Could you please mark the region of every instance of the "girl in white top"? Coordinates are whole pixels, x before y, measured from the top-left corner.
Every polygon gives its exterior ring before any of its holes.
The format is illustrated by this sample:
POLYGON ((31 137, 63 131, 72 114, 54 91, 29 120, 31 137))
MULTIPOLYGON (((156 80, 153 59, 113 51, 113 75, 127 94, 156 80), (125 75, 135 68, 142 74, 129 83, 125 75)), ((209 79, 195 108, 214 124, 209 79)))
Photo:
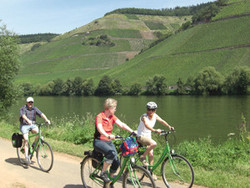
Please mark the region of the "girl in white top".
MULTIPOLYGON (((153 165, 153 149, 156 147, 157 143, 152 139, 151 132, 161 133, 161 129, 154 129, 154 128, 156 121, 157 121, 164 125, 170 129, 174 130, 174 127, 172 127, 165 121, 159 116, 155 113, 157 108, 157 104, 154 102, 148 102, 147 105, 147 112, 143 114, 140 118, 140 122, 137 130, 138 142, 139 142, 143 145, 146 145, 147 147, 146 151, 140 156, 140 159, 145 166, 148 166, 148 164, 146 160, 145 159, 146 155, 149 155, 149 161, 150 165, 153 165)), ((154 174, 152 178, 157 179, 157 178, 154 174)))

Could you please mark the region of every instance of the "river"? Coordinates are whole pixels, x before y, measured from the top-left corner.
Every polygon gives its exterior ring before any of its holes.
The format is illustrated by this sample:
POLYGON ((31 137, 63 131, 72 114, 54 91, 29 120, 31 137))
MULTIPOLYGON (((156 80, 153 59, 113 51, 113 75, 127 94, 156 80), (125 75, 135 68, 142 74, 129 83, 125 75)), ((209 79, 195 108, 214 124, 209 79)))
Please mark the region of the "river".
MULTIPOLYGON (((169 123, 170 125, 175 127, 178 141, 189 140, 195 140, 210 136, 214 142, 218 142, 226 140, 229 133, 238 133, 238 128, 241 123, 241 116, 243 112, 247 122, 250 118, 250 96, 214 96, 212 97, 198 96, 141 96, 137 97, 125 96, 117 96, 112 97, 118 100, 118 105, 116 115, 119 119, 135 129, 138 126, 139 118, 146 110, 146 103, 149 101, 155 101, 158 105, 157 114, 169 123)), ((49 119, 58 118, 75 115, 84 116, 89 112, 95 116, 98 113, 103 110, 103 104, 106 97, 34 97, 35 102, 34 105, 38 107, 41 111, 45 113, 49 119)), ((11 111, 14 117, 13 120, 18 120, 19 110, 20 107, 25 104, 25 97, 17 102, 11 109, 11 111)), ((164 128, 161 124, 157 123, 155 128, 164 128)))

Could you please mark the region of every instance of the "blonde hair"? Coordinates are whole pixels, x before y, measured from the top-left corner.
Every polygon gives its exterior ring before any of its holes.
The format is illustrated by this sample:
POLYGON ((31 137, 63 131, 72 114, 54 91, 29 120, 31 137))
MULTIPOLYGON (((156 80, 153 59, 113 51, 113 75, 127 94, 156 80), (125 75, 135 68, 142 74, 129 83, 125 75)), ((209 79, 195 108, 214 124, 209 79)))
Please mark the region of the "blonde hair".
POLYGON ((105 101, 104 106, 105 110, 106 110, 117 105, 117 100, 111 98, 107 98, 105 101))

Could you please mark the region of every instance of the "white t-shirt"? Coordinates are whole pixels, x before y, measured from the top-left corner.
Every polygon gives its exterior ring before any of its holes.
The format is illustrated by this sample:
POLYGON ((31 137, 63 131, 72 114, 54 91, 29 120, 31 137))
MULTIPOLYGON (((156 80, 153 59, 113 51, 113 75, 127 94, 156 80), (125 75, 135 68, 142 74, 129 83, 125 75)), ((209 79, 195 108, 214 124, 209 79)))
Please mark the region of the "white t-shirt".
POLYGON ((146 119, 145 119, 148 123, 148 124, 152 129, 155 125, 156 121, 156 113, 154 113, 152 119, 149 119, 149 118, 146 113, 144 114, 140 117, 140 121, 137 131, 137 135, 139 136, 143 136, 151 138, 151 130, 147 128, 142 120, 141 120, 144 115, 146 119))

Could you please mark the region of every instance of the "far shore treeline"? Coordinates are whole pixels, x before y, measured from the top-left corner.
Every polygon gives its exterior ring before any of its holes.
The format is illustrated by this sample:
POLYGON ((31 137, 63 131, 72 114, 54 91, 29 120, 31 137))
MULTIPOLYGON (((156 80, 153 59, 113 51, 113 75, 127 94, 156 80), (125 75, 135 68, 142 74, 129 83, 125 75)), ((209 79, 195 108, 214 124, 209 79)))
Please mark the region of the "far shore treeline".
POLYGON ((206 67, 195 77, 189 77, 185 82, 180 78, 177 80, 176 85, 169 86, 165 77, 161 75, 155 75, 144 82, 144 85, 139 83, 135 83, 129 87, 123 87, 118 79, 113 79, 106 75, 102 77, 97 86, 95 86, 92 79, 83 79, 80 77, 76 77, 73 79, 68 79, 65 81, 59 78, 43 85, 34 85, 30 83, 22 83, 19 87, 24 96, 36 95, 43 96, 94 96, 92 95, 101 96, 124 95, 130 95, 134 96, 141 95, 166 95, 170 94, 175 95, 245 95, 250 93, 248 90, 248 84, 250 81, 250 69, 247 67, 236 67, 231 73, 224 77, 223 75, 216 71, 214 67, 206 67))

